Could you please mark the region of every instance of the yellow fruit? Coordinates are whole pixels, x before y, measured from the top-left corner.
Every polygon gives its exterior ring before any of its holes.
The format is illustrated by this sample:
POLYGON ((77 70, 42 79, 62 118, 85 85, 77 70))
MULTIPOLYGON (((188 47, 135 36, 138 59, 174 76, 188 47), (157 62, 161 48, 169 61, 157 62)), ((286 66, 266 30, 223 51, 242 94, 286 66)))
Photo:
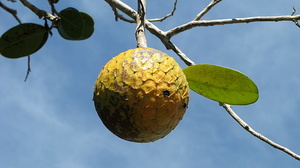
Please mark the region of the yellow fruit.
POLYGON ((150 48, 136 48, 124 52, 113 58, 104 66, 97 79, 95 85, 93 98, 96 110, 103 123, 112 133, 125 140, 136 142, 151 142, 164 137, 174 129, 182 118, 187 108, 189 97, 189 89, 187 80, 182 70, 173 58, 158 50, 150 48))

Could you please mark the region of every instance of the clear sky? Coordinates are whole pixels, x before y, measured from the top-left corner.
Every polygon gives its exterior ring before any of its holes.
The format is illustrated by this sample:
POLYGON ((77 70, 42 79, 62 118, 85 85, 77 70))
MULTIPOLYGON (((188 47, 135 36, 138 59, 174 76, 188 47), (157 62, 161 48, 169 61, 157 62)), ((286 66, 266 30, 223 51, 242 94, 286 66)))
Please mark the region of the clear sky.
MULTIPOLYGON (((31 56, 31 72, 27 81, 24 83, 27 67, 27 57, 14 60, 0 57, 0 168, 38 167, 65 168, 142 168, 205 168, 236 167, 251 168, 284 167, 291 168, 300 167, 300 162, 252 136, 237 124, 218 103, 191 92, 189 108, 180 124, 167 137, 152 143, 143 144, 128 142, 118 138, 107 130, 98 117, 92 101, 93 86, 98 74, 107 61, 119 53, 135 47, 134 24, 115 22, 113 13, 106 1, 79 0, 75 1, 62 1, 56 6, 59 11, 67 7, 74 7, 91 15, 95 22, 95 33, 90 39, 83 41, 68 41, 61 38, 56 30, 42 49, 31 56)), ((203 63, 219 65, 239 70, 251 78, 259 86, 260 98, 256 103, 248 106, 232 106, 235 111, 254 129, 280 144, 300 153, 300 114, 299 110, 300 92, 300 72, 299 68, 300 58, 300 29, 290 22, 255 23, 196 28, 175 36, 172 40, 185 54, 198 64, 203 63)), ((249 1, 223 0, 202 19, 213 19, 273 15, 291 15, 293 6, 300 11, 300 2, 295 0, 253 0, 249 1)), ((177 10, 174 16, 161 23, 154 23, 163 30, 167 30, 191 20, 211 1, 207 0, 178 0, 177 10)), ((170 12, 173 4, 173 0, 159 1, 148 1, 148 18, 161 17, 170 12)), ((4 1, 10 7, 17 8, 22 22, 44 23, 27 9, 21 7, 20 2, 12 4, 4 1)), ((183 68, 187 66, 172 52, 166 49, 156 37, 147 32, 149 46, 165 52, 176 59, 183 68)), ((11 15, 0 9, 0 35, 17 23, 11 15)), ((45 1, 30 0, 32 3, 45 10, 50 11, 45 1)), ((135 9, 136 3, 129 2, 135 9)))

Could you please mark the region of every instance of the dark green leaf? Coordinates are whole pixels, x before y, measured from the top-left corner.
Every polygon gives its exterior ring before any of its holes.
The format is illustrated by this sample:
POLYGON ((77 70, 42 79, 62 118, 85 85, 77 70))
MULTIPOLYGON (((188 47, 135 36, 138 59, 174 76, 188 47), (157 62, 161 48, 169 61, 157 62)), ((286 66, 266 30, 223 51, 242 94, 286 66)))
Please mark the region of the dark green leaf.
POLYGON ((84 28, 83 33, 81 39, 82 40, 89 38, 93 33, 94 31, 94 22, 92 17, 87 14, 83 12, 80 12, 81 15, 84 21, 84 28))
POLYGON ((32 23, 25 23, 16 26, 10 29, 1 36, 0 41, 0 52, 4 57, 11 58, 18 58, 30 55, 37 51, 44 45, 48 38, 48 33, 49 29, 44 27, 44 26, 32 23))
POLYGON ((258 89, 256 85, 252 80, 242 73, 235 70, 219 66, 206 64, 201 64, 188 67, 183 70, 187 78, 190 88, 197 93, 202 95, 210 99, 220 102, 235 105, 245 105, 253 103, 257 101, 258 97, 258 89))
POLYGON ((88 14, 81 12, 74 8, 67 8, 58 13, 61 18, 61 19, 58 25, 58 30, 60 35, 64 38, 68 40, 83 40, 88 38, 93 34, 94 30, 94 22, 92 18, 88 14))
POLYGON ((80 13, 77 9, 73 8, 66 8, 59 13, 59 15, 61 19, 58 25, 58 31, 61 36, 66 39, 71 40, 76 40, 81 38, 84 27, 84 21, 80 13))

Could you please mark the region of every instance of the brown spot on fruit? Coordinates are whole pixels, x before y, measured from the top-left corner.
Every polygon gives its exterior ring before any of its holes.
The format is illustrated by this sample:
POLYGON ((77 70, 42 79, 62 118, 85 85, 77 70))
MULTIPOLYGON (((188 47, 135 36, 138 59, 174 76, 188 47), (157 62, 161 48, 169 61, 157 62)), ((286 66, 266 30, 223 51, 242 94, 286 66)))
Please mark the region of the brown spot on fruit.
POLYGON ((166 89, 166 90, 163 91, 163 95, 166 97, 169 97, 171 93, 170 92, 170 91, 166 89))

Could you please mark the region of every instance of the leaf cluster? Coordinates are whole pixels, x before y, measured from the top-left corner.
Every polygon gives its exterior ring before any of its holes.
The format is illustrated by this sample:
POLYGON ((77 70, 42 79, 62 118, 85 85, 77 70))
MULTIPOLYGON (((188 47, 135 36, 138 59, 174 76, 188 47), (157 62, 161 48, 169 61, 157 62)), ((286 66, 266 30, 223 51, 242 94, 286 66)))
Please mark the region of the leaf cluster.
POLYGON ((80 12, 75 8, 69 7, 57 13, 57 20, 52 22, 52 26, 49 28, 46 17, 44 25, 33 23, 22 23, 10 29, 3 34, 0 39, 0 54, 5 57, 14 59, 23 57, 28 56, 34 53, 43 47, 48 39, 49 34, 52 35, 52 29, 55 28, 58 30, 60 36, 65 39, 70 40, 84 40, 88 38, 93 34, 94 30, 94 22, 92 17, 86 13, 80 12))

